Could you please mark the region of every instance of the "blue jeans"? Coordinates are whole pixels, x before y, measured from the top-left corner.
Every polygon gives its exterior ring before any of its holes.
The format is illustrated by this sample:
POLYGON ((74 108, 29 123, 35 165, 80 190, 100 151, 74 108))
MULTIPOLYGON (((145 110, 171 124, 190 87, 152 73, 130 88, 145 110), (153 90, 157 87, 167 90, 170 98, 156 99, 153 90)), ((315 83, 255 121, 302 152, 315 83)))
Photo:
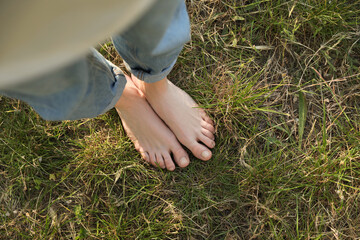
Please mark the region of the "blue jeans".
MULTIPOLYGON (((119 68, 109 62, 95 50, 91 48, 88 55, 62 68, 34 79, 30 79, 25 83, 5 89, 0 89, 0 94, 25 101, 37 111, 41 117, 47 120, 71 120, 94 117, 107 111, 113 107, 120 97, 126 84, 125 77, 119 68)), ((190 38, 190 25, 184 2, 171 0, 159 0, 143 17, 121 34, 112 38, 115 48, 127 64, 134 75, 145 82, 151 83, 161 80, 169 74, 183 46, 190 38)), ((21 65, 18 70, 21 71, 21 65)))

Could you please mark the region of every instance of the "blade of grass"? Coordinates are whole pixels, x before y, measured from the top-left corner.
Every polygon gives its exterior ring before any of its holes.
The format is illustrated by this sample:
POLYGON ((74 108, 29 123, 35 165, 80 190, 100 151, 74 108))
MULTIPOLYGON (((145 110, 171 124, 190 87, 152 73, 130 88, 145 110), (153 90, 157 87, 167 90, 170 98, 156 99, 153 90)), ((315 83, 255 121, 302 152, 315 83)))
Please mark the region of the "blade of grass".
POLYGON ((302 139, 303 137, 306 120, 307 112, 306 100, 304 95, 302 91, 299 91, 299 148, 301 148, 302 144, 302 139))

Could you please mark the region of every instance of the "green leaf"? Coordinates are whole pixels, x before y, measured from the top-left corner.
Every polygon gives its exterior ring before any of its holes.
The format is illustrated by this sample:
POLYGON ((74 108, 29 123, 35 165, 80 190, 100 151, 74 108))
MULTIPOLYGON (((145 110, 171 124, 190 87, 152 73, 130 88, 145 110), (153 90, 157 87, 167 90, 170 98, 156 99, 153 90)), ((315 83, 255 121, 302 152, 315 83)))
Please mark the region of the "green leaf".
POLYGON ((299 91, 299 148, 301 148, 303 135, 304 134, 304 130, 306 121, 307 111, 306 100, 304 95, 302 91, 299 91))

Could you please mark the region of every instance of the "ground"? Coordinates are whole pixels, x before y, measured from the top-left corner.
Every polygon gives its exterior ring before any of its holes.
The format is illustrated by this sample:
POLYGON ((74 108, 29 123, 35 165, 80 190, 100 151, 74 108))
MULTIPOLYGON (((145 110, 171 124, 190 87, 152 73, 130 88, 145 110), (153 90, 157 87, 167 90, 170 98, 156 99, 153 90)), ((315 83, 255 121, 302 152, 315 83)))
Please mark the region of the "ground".
MULTIPOLYGON (((212 160, 205 162, 192 158, 189 167, 171 172, 149 166, 141 158, 124 132, 117 114, 114 110, 96 118, 76 121, 50 122, 42 120, 26 103, 2 97, 0 101, 0 239, 253 239, 357 239, 360 235, 360 28, 360 0, 245 1, 235 0, 193 0, 187 2, 192 26, 192 40, 185 47, 169 78, 193 97, 215 121, 217 131, 212 160)), ((98 47, 99 51, 120 66, 121 62, 110 42, 105 42, 98 47)))

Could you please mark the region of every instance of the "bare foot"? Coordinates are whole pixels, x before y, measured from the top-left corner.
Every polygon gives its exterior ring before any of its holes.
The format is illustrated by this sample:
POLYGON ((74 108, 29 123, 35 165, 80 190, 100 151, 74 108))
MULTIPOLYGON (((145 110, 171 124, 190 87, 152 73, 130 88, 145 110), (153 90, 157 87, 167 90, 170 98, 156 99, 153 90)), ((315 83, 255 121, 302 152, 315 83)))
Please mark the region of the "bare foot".
POLYGON ((212 148, 215 146, 214 135, 215 130, 212 121, 202 109, 198 108, 198 106, 190 96, 182 90, 173 84, 166 78, 160 81, 153 83, 146 83, 133 76, 131 77, 136 86, 143 92, 151 106, 159 116, 167 125, 172 131, 180 142, 185 146, 198 158, 205 161, 210 159, 212 155, 211 151, 207 148, 212 148))
POLYGON ((189 163, 189 159, 187 154, 174 135, 156 114, 146 100, 144 95, 138 90, 132 81, 127 77, 127 83, 123 93, 115 107, 122 121, 125 130, 137 149, 145 160, 153 165, 173 171, 175 169, 175 165, 172 159, 171 154, 179 167, 186 167, 189 163))

